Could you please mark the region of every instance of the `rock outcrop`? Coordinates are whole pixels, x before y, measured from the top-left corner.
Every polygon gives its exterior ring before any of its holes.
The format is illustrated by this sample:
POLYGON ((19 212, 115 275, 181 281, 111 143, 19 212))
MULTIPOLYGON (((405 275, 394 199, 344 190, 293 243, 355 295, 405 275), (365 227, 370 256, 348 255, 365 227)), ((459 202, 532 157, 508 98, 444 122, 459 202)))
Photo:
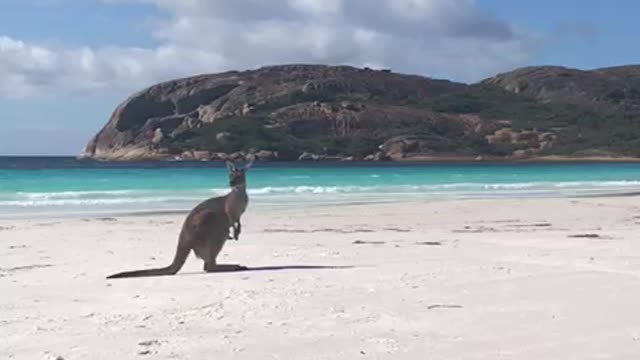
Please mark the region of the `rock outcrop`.
MULTIPOLYGON (((464 87, 464 85, 442 80, 431 80, 423 77, 360 69, 346 66, 287 65, 260 68, 256 70, 240 72, 235 71, 177 80, 159 84, 134 94, 117 107, 106 125, 86 146, 81 156, 108 160, 155 159, 178 155, 197 149, 172 149, 172 145, 193 134, 194 130, 213 124, 222 119, 245 117, 258 113, 268 120, 266 126, 283 129, 287 135, 302 139, 323 136, 345 137, 355 133, 377 135, 386 131, 384 121, 402 121, 404 117, 414 121, 434 122, 442 117, 438 114, 399 107, 395 108, 375 103, 368 109, 365 101, 335 100, 338 96, 367 100, 380 95, 401 99, 410 97, 425 98, 442 94, 464 87)), ((233 135, 225 130, 215 135, 215 141, 221 144, 233 135)), ((275 149, 259 149, 273 153, 275 149)))
POLYGON ((115 109, 106 125, 88 143, 80 157, 107 160, 176 159, 205 161, 232 158, 251 152, 260 160, 314 160, 333 159, 382 161, 407 159, 423 156, 461 156, 483 159, 487 157, 522 158, 543 155, 567 155, 598 152, 638 156, 640 151, 629 145, 640 132, 637 122, 626 131, 621 130, 640 114, 640 67, 632 66, 585 71, 558 67, 535 67, 519 69, 470 85, 418 76, 344 66, 302 65, 281 65, 243 71, 234 71, 175 80, 158 84, 132 95, 115 109))

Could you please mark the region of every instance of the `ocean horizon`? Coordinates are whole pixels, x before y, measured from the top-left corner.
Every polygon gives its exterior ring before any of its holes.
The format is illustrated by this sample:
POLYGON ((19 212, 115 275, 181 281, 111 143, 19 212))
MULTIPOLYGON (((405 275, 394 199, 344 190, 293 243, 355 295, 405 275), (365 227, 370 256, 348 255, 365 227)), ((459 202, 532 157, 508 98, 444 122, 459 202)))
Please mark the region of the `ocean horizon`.
MULTIPOLYGON (((640 192, 640 163, 420 163, 256 162, 247 174, 250 209, 274 209, 346 204, 413 201, 438 201, 452 199, 559 197, 623 195, 640 192)), ((187 211, 206 198, 222 195, 229 191, 224 162, 175 162, 159 161, 137 162, 105 162, 76 159, 72 157, 0 157, 0 218, 46 216, 84 216, 187 211)))

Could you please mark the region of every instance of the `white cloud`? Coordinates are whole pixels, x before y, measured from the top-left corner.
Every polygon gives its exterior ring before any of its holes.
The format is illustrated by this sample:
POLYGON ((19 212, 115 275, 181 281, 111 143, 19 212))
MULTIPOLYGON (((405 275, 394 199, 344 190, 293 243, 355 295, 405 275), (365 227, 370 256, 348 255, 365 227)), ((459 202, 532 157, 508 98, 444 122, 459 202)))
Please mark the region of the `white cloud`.
POLYGON ((396 71, 466 81, 472 81, 524 64, 531 54, 532 36, 518 32, 512 25, 480 10, 471 0, 181 0, 102 0, 111 3, 142 2, 154 4, 166 15, 156 21, 152 31, 159 45, 153 48, 59 48, 28 43, 0 35, 0 97, 22 97, 53 92, 84 92, 116 88, 138 89, 161 80, 198 73, 247 68, 280 63, 314 63, 364 65, 374 64, 392 68, 396 71))
POLYGON ((71 49, 46 47, 27 43, 4 36, 0 36, 0 75, 4 80, 0 85, 0 97, 16 98, 60 92, 82 92, 100 90, 111 88, 137 88, 161 80, 190 73, 204 72, 213 67, 219 67, 223 59, 217 54, 197 49, 185 49, 177 45, 168 44, 154 49, 126 48, 75 48, 71 49))

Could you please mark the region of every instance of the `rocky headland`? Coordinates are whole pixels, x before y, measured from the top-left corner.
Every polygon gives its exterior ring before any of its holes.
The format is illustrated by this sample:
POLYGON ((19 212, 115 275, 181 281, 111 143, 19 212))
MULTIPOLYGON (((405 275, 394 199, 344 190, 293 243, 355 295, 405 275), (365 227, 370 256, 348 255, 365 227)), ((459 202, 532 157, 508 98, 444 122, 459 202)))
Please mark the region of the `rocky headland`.
POLYGON ((350 161, 517 160, 634 159, 640 156, 640 66, 627 66, 586 71, 552 66, 522 68, 471 84, 395 73, 388 69, 378 70, 345 66, 301 65, 294 64, 197 76, 160 83, 130 96, 114 110, 108 122, 87 144, 80 158, 117 161, 136 160, 222 160, 252 153, 260 160, 309 161, 333 160, 350 161))

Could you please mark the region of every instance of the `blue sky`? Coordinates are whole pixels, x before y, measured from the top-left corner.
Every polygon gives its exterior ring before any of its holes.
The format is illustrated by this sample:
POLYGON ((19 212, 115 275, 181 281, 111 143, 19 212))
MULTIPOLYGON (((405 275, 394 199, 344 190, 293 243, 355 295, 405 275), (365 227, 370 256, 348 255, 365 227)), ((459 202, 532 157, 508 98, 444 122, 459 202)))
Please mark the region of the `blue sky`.
POLYGON ((640 2, 625 0, 612 2, 589 0, 538 1, 480 0, 114 0, 5 0, 0 3, 0 92, 0 155, 75 155, 106 122, 116 105, 133 92, 159 81, 200 73, 249 68, 269 64, 298 62, 390 67, 397 71, 470 82, 521 66, 551 64, 586 69, 639 62, 640 50, 635 44, 638 26, 635 18, 640 11, 640 2))

